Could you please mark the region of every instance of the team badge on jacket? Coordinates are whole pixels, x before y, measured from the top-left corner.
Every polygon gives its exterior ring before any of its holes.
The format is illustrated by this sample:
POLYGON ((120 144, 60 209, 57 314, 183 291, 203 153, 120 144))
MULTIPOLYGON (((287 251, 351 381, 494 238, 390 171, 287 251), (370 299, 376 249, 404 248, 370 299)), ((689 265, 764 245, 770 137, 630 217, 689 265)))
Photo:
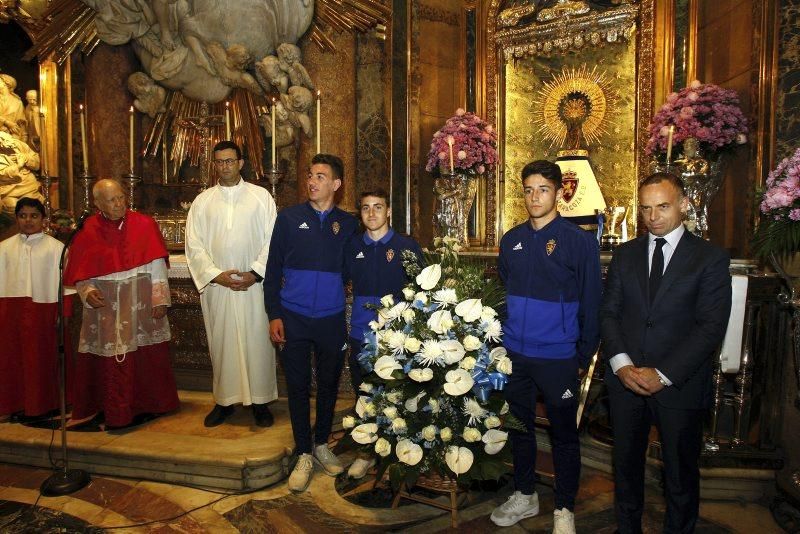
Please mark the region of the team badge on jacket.
POLYGON ((550 239, 546 244, 546 252, 549 257, 552 254, 556 247, 556 240, 554 239, 550 239))
POLYGON ((386 256, 387 262, 391 262, 395 255, 395 253, 393 249, 388 249, 386 252, 386 256))
POLYGON ((332 223, 332 230, 335 235, 339 235, 338 234, 340 230, 340 223, 337 221, 336 221, 332 223))

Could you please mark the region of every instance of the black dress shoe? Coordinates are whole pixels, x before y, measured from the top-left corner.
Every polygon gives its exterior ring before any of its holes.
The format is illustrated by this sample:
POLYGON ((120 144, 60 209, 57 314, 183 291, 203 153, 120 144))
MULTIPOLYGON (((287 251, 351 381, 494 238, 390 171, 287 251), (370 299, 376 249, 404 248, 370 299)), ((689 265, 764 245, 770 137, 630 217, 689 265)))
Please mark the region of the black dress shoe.
POLYGON ((267 404, 253 404, 253 412, 256 425, 260 427, 268 427, 272 426, 274 422, 274 418, 267 404))
POLYGON ((228 417, 234 413, 234 406, 222 406, 216 403, 211 412, 205 417, 204 424, 205 427, 214 427, 223 423, 228 417))

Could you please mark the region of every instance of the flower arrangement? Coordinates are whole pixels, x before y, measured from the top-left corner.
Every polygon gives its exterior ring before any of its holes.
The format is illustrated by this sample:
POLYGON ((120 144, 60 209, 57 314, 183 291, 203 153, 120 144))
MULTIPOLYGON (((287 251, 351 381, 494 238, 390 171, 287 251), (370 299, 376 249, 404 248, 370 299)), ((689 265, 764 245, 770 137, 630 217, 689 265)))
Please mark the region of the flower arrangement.
POLYGON ((357 358, 367 373, 356 404, 357 417, 349 416, 342 421, 354 441, 379 457, 379 477, 388 469, 390 479, 395 488, 403 482, 412 485, 421 473, 457 477, 459 484, 474 479, 498 479, 505 471, 507 428, 525 428, 509 414, 501 393, 513 368, 504 348, 491 346, 499 343, 503 333, 495 310, 503 301, 503 293, 497 281, 483 279, 483 266, 460 263, 456 239, 446 238, 434 240, 438 262, 421 269, 413 253, 404 256, 404 268, 412 281, 403 290, 404 300, 396 303, 390 294, 384 297, 370 332, 365 335, 366 346, 357 358))
POLYGON ((744 144, 747 140, 748 126, 747 121, 740 107, 738 96, 733 90, 724 89, 714 84, 703 84, 695 79, 689 86, 677 92, 672 92, 653 118, 648 130, 650 135, 646 149, 649 156, 666 153, 669 142, 669 127, 674 126, 672 141, 679 147, 686 138, 695 138, 699 141, 701 150, 712 152, 730 147, 736 144, 744 144))
POLYGON ((435 133, 432 140, 426 167, 427 172, 433 172, 437 170, 441 172, 465 172, 471 174, 483 174, 497 163, 497 134, 493 127, 485 122, 472 112, 467 112, 460 107, 454 116, 447 120, 444 126, 435 133))
POLYGON ((762 257, 777 255, 800 251, 800 148, 798 148, 791 157, 784 158, 768 176, 765 189, 759 191, 760 203, 761 221, 754 236, 753 242, 756 255, 762 257))

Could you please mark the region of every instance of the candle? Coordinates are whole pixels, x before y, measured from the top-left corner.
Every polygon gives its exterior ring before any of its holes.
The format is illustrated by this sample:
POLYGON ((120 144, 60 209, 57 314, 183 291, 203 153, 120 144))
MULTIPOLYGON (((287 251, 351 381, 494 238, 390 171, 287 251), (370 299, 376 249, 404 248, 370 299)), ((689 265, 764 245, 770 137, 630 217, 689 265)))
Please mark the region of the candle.
POLYGON ((85 117, 84 112, 84 108, 82 104, 79 105, 80 121, 81 135, 82 155, 84 175, 87 176, 89 175, 88 168, 88 155, 86 133, 85 117))
POLYGON ((271 120, 271 153, 272 169, 275 170, 278 168, 276 157, 276 111, 276 102, 274 98, 272 99, 271 120))
POLYGON ((452 175, 454 172, 454 157, 453 150, 454 140, 453 136, 448 136, 447 138, 447 142, 449 146, 450 171, 452 175))
POLYGON ((230 112, 229 103, 227 100, 225 103, 226 110, 225 108, 225 124, 226 140, 231 140, 230 112))
POLYGON ((46 167, 46 159, 45 136, 45 127, 46 123, 45 114, 44 108, 42 107, 39 114, 39 126, 38 130, 39 132, 40 154, 40 167, 41 173, 45 175, 47 174, 46 167))
POLYGON ((129 155, 130 175, 134 175, 134 164, 135 160, 134 151, 134 109, 132 105, 129 110, 129 155))
POLYGON ((667 153, 666 157, 667 165, 669 165, 671 161, 671 157, 672 147, 673 143, 674 125, 670 125, 668 130, 667 149, 667 153))
POLYGON ((317 90, 316 111, 316 153, 321 153, 321 91, 317 90))

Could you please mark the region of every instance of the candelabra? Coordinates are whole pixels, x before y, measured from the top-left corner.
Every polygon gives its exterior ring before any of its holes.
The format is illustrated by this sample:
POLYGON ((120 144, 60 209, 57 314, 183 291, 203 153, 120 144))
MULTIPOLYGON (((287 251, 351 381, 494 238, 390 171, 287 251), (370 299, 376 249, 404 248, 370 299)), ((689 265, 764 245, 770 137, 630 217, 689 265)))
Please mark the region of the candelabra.
POLYGON ((285 173, 281 171, 274 165, 267 173, 268 180, 271 185, 271 191, 273 198, 277 203, 277 186, 280 181, 285 173))
POLYGON ((93 176, 89 175, 87 171, 83 171, 85 172, 80 176, 79 181, 83 189, 83 211, 87 212, 91 211, 91 206, 89 198, 90 190, 91 185, 94 178, 93 176))
MULTIPOLYGON (((50 219, 52 211, 50 188, 54 178, 50 177, 48 173, 44 170, 40 172, 39 180, 43 191, 45 212, 44 232, 50 235, 53 233, 50 224, 50 219)), ((58 181, 56 177, 54 181, 58 181)))
POLYGON ((141 182, 141 179, 136 175, 131 172, 122 176, 123 182, 127 185, 129 198, 128 199, 128 206, 131 211, 136 211, 134 204, 134 194, 136 186, 141 182))

